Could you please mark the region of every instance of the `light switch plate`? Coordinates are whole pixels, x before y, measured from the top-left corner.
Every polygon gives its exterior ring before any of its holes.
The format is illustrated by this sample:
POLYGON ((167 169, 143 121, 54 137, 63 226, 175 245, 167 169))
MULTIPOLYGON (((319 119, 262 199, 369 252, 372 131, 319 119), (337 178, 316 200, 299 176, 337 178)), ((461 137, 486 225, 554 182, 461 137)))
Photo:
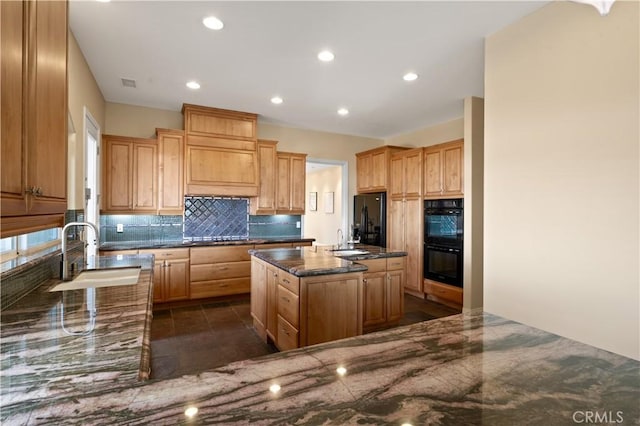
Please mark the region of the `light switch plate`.
POLYGON ((301 228, 301 223, 300 221, 296 221, 296 228, 299 228, 297 229, 301 228))

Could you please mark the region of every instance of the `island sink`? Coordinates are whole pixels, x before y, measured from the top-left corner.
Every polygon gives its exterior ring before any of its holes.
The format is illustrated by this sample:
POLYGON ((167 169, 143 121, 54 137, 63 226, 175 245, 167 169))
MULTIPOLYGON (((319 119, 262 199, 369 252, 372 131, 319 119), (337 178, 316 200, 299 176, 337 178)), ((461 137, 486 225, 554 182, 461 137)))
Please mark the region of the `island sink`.
POLYGON ((333 256, 339 257, 344 256, 362 255, 371 253, 369 251, 356 249, 339 249, 337 250, 333 250, 333 256))
POLYGON ((52 288, 50 291, 59 291, 118 286, 133 285, 138 283, 141 267, 125 267, 121 268, 95 269, 83 271, 71 281, 61 283, 52 288))

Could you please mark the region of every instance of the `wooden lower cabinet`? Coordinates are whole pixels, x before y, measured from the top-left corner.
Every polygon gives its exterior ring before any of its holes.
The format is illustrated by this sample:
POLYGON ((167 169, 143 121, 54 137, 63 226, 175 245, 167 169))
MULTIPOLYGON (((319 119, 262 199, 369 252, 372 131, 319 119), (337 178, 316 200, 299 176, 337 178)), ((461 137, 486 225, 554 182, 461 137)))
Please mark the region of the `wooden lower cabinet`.
POLYGON ((362 273, 354 273, 326 275, 300 278, 254 257, 251 263, 251 312, 255 329, 265 341, 271 339, 279 350, 287 350, 362 334, 362 273))
POLYGON ((427 279, 424 279, 424 290, 427 295, 427 299, 456 308, 461 308, 463 303, 463 289, 458 287, 442 283, 427 279))
POLYGON ((367 330, 385 326, 399 321, 404 316, 404 289, 406 264, 403 256, 394 258, 366 260, 357 262, 364 264, 368 267, 368 271, 363 274, 363 328, 367 330))
POLYGON ((189 248, 183 249, 147 250, 140 250, 138 254, 153 254, 155 257, 153 281, 154 279, 154 303, 157 303, 190 299, 189 284, 189 248))
POLYGON ((198 247, 191 248, 190 283, 190 298, 195 299, 249 293, 251 288, 251 263, 248 251, 254 247, 253 245, 240 245, 236 246, 198 247))

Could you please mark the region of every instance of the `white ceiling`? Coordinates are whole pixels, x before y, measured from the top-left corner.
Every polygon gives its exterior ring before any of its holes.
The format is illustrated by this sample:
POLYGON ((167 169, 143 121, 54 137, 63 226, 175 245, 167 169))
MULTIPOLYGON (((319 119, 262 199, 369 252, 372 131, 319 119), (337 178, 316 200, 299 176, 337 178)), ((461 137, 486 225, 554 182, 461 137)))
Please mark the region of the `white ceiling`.
POLYGON ((306 2, 115 1, 108 3, 73 0, 70 4, 70 26, 107 101, 179 111, 187 103, 258 113, 261 121, 346 134, 385 138, 463 116, 463 99, 468 96, 483 96, 484 37, 500 29, 543 6, 546 1, 306 2), (215 15, 225 23, 224 29, 216 32, 205 28, 200 21, 207 15, 215 15), (319 51, 328 48, 336 54, 332 63, 321 63, 316 56, 319 51), (418 80, 406 83, 401 77, 408 71, 417 72, 418 80), (197 80, 203 87, 195 92, 184 85, 189 80, 197 80), (135 79, 137 88, 123 87, 121 78, 135 79), (350 109, 348 117, 337 116, 338 107, 350 109), (280 106, 269 101, 276 94, 285 100, 280 106))

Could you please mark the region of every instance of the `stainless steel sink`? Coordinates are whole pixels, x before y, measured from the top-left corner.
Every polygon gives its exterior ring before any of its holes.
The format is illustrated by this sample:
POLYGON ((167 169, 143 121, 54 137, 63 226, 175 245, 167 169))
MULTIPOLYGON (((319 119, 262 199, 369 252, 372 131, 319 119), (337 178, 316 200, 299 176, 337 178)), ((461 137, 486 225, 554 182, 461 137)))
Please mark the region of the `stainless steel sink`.
POLYGON ((346 249, 344 250, 334 250, 333 252, 333 256, 339 257, 346 256, 361 255, 368 254, 371 252, 365 250, 353 249, 346 249))
POLYGON ((141 267, 137 267, 113 268, 104 269, 88 270, 83 271, 71 281, 61 283, 52 288, 50 291, 58 291, 73 290, 93 288, 132 285, 137 284, 139 278, 141 267))

